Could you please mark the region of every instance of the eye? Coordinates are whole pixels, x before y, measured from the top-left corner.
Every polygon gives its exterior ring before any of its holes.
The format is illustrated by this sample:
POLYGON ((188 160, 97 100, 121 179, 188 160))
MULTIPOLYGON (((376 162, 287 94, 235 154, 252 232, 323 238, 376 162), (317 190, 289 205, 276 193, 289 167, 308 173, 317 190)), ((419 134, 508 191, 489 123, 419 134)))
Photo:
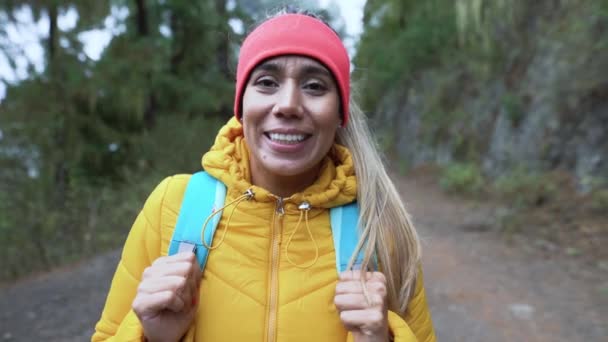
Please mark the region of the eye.
POLYGON ((263 88, 273 88, 278 87, 278 83, 273 79, 269 77, 265 76, 267 77, 261 77, 256 80, 254 84, 256 86, 263 88))
POLYGON ((320 81, 313 80, 308 82, 304 85, 304 88, 308 90, 314 95, 321 95, 325 93, 328 89, 328 88, 324 83, 320 81))

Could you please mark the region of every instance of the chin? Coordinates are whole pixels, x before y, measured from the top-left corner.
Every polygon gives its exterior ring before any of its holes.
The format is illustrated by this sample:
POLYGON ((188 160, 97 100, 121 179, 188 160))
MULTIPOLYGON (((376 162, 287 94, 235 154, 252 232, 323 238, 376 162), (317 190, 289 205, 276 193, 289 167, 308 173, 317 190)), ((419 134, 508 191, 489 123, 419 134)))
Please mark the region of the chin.
POLYGON ((285 177, 292 177, 296 176, 303 175, 311 171, 315 167, 309 167, 307 163, 295 163, 290 161, 286 163, 285 162, 273 163, 270 165, 265 165, 265 168, 275 175, 285 177))
POLYGON ((273 168, 270 168, 271 172, 277 176, 290 177, 298 176, 307 173, 308 169, 299 168, 281 167, 277 167, 273 168))

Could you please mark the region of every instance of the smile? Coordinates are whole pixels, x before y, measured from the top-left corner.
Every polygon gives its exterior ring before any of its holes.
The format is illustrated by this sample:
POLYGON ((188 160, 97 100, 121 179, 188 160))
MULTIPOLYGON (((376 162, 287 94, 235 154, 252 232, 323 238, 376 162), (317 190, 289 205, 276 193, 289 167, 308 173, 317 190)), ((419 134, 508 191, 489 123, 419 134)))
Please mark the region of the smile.
POLYGON ((291 134, 275 133, 269 132, 271 133, 266 133, 266 136, 272 141, 281 144, 296 144, 301 142, 305 140, 309 137, 309 135, 303 134, 291 134))

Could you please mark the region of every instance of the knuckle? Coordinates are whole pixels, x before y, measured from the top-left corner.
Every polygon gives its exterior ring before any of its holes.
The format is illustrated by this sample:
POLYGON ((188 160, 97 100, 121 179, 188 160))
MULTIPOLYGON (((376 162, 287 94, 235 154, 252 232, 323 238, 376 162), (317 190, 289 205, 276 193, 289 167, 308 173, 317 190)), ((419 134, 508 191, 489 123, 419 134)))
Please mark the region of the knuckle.
POLYGON ((132 305, 132 309, 135 311, 133 312, 139 313, 141 308, 141 305, 139 297, 136 297, 133 302, 132 305))
POLYGON ((339 279, 343 281, 347 280, 352 278, 352 271, 348 270, 344 271, 339 274, 339 279))
POLYGON ((176 264, 176 269, 180 275, 186 275, 190 273, 191 267, 191 263, 187 262, 180 262, 177 266, 176 264))
POLYGON ((378 293, 382 294, 386 293, 386 285, 383 283, 377 282, 375 282, 371 284, 370 289, 375 292, 378 293))
POLYGON ((146 303, 145 299, 141 298, 140 296, 136 296, 134 300, 131 305, 131 307, 135 313, 139 316, 141 313, 145 312, 146 308, 146 303))
POLYGON ((180 277, 176 282, 176 290, 183 290, 187 285, 187 279, 184 277, 180 277))
POLYGON ((339 295, 334 297, 334 303, 338 308, 342 308, 347 304, 347 300, 345 296, 341 295, 339 295))
POLYGON ((372 295, 371 299, 374 306, 379 306, 384 304, 384 299, 381 295, 375 294, 376 295, 372 295))
POLYGON ((376 310, 374 310, 368 315, 370 322, 375 323, 379 323, 383 321, 383 315, 380 311, 376 310))
POLYGON ((152 266, 149 266, 145 268, 142 274, 142 278, 149 278, 153 272, 152 266))
POLYGON ((153 261, 152 266, 158 265, 164 262, 165 257, 159 257, 153 261))
POLYGON ((197 262, 196 254, 192 252, 189 252, 188 255, 187 260, 192 264, 198 263, 197 262))
POLYGON ((383 282, 381 283, 386 283, 386 279, 385 275, 381 272, 374 272, 373 277, 378 281, 383 282))
POLYGON ((190 272, 193 272, 200 268, 199 267, 198 261, 195 257, 194 259, 190 261, 190 272))
POLYGON ((177 293, 173 291, 165 291, 162 293, 162 297, 164 301, 169 302, 174 301, 177 297, 177 293))

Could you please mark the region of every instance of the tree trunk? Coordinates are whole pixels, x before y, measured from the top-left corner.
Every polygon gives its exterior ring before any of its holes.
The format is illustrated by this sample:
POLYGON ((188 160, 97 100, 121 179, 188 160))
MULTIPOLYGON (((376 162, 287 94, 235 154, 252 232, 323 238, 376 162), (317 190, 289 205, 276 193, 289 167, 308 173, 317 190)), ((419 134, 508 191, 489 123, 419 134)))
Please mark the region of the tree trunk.
POLYGON ((51 4, 48 10, 49 14, 49 36, 47 48, 48 54, 48 63, 50 67, 52 65, 56 55, 56 48, 58 44, 57 25, 58 9, 56 4, 51 4))
POLYGON ((227 25, 227 20, 228 22, 226 7, 226 0, 215 0, 216 10, 220 19, 220 27, 219 27, 222 37, 218 44, 216 56, 216 61, 221 73, 227 78, 230 78, 229 62, 228 60, 229 52, 228 34, 227 25))
MULTIPOLYGON (((53 162, 55 189, 53 199, 55 208, 64 208, 67 196, 68 172, 66 162, 66 134, 67 136, 66 127, 68 119, 60 116, 66 113, 56 115, 57 130, 54 133, 55 158, 53 162)), ((57 24, 58 14, 58 7, 56 3, 51 3, 48 8, 49 24, 48 30, 49 34, 47 45, 47 65, 51 83, 53 89, 60 91, 60 74, 58 56, 58 43, 59 37, 57 24)))
MULTIPOLYGON (((150 29, 148 11, 144 0, 136 0, 136 5, 137 11, 136 15, 138 36, 143 39, 149 38, 150 34, 150 29)), ((153 86, 151 86, 145 105, 143 120, 144 126, 146 129, 150 129, 154 127, 156 121, 157 111, 157 104, 156 97, 154 93, 153 86)), ((152 81, 152 73, 148 71, 145 76, 147 83, 150 85, 152 81)))
POLYGON ((181 30, 181 26, 178 18, 176 14, 172 11, 170 15, 170 25, 171 31, 173 35, 172 44, 172 49, 173 51, 170 60, 170 71, 172 74, 177 76, 179 72, 179 67, 185 56, 185 50, 184 45, 180 45, 179 35, 182 34, 181 30))
POLYGON ((138 34, 141 36, 149 36, 149 27, 147 9, 145 4, 145 0, 136 0, 137 14, 136 18, 137 22, 138 34))

